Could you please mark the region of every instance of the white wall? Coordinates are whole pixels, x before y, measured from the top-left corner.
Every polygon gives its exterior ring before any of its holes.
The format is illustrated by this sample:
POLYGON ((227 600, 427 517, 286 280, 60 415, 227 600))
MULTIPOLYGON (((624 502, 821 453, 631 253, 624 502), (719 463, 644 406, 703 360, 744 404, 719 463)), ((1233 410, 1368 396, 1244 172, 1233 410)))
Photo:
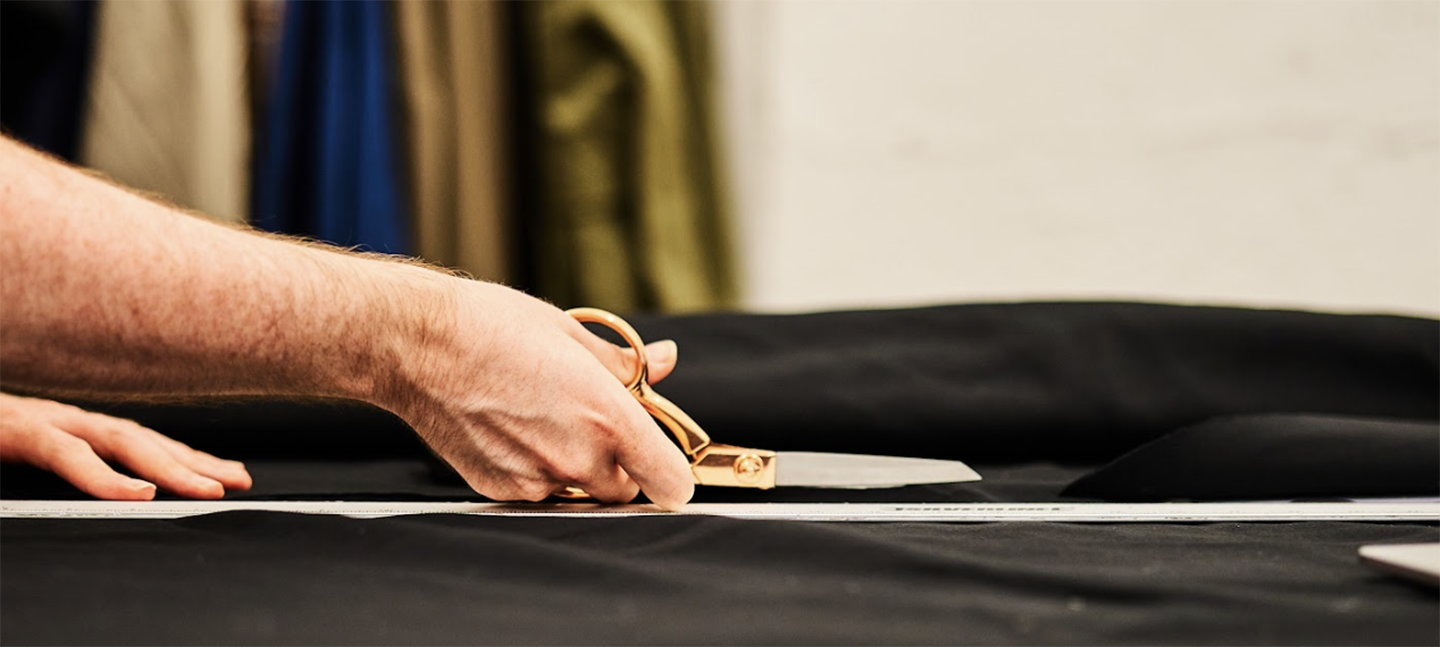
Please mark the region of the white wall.
POLYGON ((718 3, 722 67, 747 304, 754 309, 783 311, 1036 298, 1117 298, 1440 314, 1440 2, 1429 0, 1062 0, 1038 1, 789 0, 718 3))

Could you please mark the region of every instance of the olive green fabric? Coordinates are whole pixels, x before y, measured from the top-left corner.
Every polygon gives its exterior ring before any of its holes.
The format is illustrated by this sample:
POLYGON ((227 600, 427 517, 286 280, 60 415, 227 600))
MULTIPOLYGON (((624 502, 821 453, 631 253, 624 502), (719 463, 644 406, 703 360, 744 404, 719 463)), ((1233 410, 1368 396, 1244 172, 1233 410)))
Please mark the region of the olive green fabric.
POLYGON ((563 306, 588 305, 620 311, 691 311, 732 307, 735 293, 729 234, 716 157, 706 2, 552 0, 516 4, 534 94, 535 132, 531 134, 540 194, 529 228, 538 292, 563 306))
POLYGON ((506 109, 505 90, 510 86, 504 77, 504 6, 497 2, 453 2, 441 0, 395 2, 396 26, 407 150, 407 176, 411 189, 412 230, 418 256, 488 280, 507 282, 512 279, 513 226, 506 200, 508 178, 505 173, 508 138, 504 132, 506 109))

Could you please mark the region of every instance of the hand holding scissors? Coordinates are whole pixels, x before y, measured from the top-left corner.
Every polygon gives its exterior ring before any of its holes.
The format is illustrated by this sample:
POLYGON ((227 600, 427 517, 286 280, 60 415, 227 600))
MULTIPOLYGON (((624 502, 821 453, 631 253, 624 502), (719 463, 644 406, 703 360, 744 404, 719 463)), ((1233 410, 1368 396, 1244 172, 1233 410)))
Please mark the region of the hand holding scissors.
MULTIPOLYGON (((779 486, 799 486, 855 489, 893 487, 916 484, 958 482, 980 480, 980 476, 962 462, 931 459, 808 452, 779 452, 713 443, 707 433, 679 407, 654 391, 648 384, 648 363, 640 336, 628 323, 614 314, 596 308, 576 308, 566 312, 581 322, 604 325, 619 334, 635 353, 637 360, 633 374, 623 383, 633 396, 672 434, 689 461, 696 484, 767 489, 779 486)), ((588 496, 579 488, 567 488, 567 496, 588 496)))

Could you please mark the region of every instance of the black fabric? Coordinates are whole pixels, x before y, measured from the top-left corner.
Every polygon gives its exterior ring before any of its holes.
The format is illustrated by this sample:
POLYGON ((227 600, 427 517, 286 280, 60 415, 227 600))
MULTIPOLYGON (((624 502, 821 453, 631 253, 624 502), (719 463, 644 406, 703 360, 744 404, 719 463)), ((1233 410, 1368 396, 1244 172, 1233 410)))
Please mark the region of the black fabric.
POLYGON ((417 457, 429 453, 423 443, 406 423, 388 411, 363 404, 342 401, 322 402, 293 402, 259 401, 164 405, 73 401, 83 408, 133 420, 200 449, 235 460, 262 458, 323 459, 341 460, 375 458, 417 457))
POLYGON ((84 108, 94 39, 95 3, 90 0, 7 0, 0 3, 0 125, 7 134, 68 160, 76 162, 81 132, 81 116, 84 108))
MULTIPOLYGON (((446 515, 368 520, 243 511, 178 520, 0 520, 0 638, 7 644, 1257 644, 1433 645, 1440 641, 1437 592, 1365 569, 1355 557, 1359 545, 1440 540, 1434 524, 1317 523, 1117 524, 828 524, 675 517, 600 520, 490 519, 446 515)), ((431 479, 422 460, 411 459, 361 461, 256 460, 249 463, 257 488, 239 499, 372 500, 464 500, 475 495, 431 479)), ((871 492, 898 501, 979 500, 1050 500, 1087 467, 1039 463, 982 467, 986 482, 871 492)), ((49 474, 7 466, 2 473, 6 496, 74 497, 79 494, 49 474)))
MULTIPOLYGON (((784 315, 726 314, 633 317, 631 321, 648 341, 673 337, 681 348, 681 365, 657 389, 683 408, 720 442, 778 450, 795 449, 951 458, 984 465, 1049 461, 1097 466, 1182 427, 1238 414, 1286 414, 1283 424, 1250 425, 1231 433, 1181 434, 1190 444, 1215 438, 1205 451, 1140 452, 1068 494, 1129 500, 1163 497, 1224 497, 1418 495, 1433 493, 1440 477, 1434 434, 1416 432, 1440 421, 1440 322, 1422 318, 1126 303, 1028 303, 784 315), (1197 475, 1206 483, 1163 489, 1155 482, 1113 477, 1132 474, 1197 475), (1348 417, 1345 426, 1315 425, 1307 416, 1348 417), (1398 436, 1395 425, 1421 425, 1398 436)), ((397 417, 375 408, 340 404, 253 403, 179 407, 84 404, 136 420, 202 449, 231 458, 355 459, 429 456, 412 431, 397 417)), ((704 495, 729 500, 832 500, 834 493, 795 491, 766 493, 738 492, 704 495)), ((964 501, 971 492, 914 491, 964 501)), ((436 462, 435 476, 459 480, 436 462)))
POLYGON ((16 120, 27 96, 20 93, 31 89, 36 82, 38 69, 50 63, 55 53, 50 50, 65 31, 66 13, 61 2, 46 3, 35 0, 17 0, 0 4, 0 91, 0 122, 10 129, 9 123, 16 120), (48 45, 46 49, 39 49, 40 44, 48 45))
POLYGON ((1440 424, 1425 422, 1329 416, 1267 414, 1220 417, 1167 434, 1080 478, 1063 492, 1069 496, 1135 501, 1167 499, 1288 498, 1344 495, 1354 497, 1440 495, 1440 424))
MULTIPOLYGON (((435 478, 427 461, 409 458, 365 460, 252 460, 246 464, 255 484, 251 491, 226 495, 233 500, 374 500, 397 501, 487 501, 459 480, 435 478)), ((1090 466, 1039 462, 1002 465, 974 465, 986 477, 982 482, 933 485, 871 490, 846 490, 791 488, 763 491, 739 488, 699 488, 694 501, 716 503, 811 502, 1040 502, 1083 499, 1060 495, 1066 485, 1089 470, 1090 466)), ((89 497, 53 474, 27 466, 5 465, 0 471, 0 497, 7 499, 84 499, 89 497)), ((160 498, 174 498, 161 491, 160 498)))
MULTIPOLYGON (((671 516, 636 519, 494 519, 445 515, 368 520, 240 511, 181 520, 5 520, 0 523, 0 638, 11 644, 1011 644, 1440 645, 1440 601, 1435 590, 1370 571, 1356 559, 1361 544, 1440 541, 1436 524, 1326 523, 1102 524, 827 524, 671 516)), ((1132 448, 1155 441, 1087 480, 1092 485, 1119 476, 1152 475, 1156 464, 1238 485, 1228 470, 1274 469, 1281 440, 1322 447, 1326 457, 1423 472, 1423 462, 1393 462, 1393 429, 1433 428, 1437 415, 1437 322, 1423 319, 1129 304, 1016 304, 788 316, 720 315, 634 318, 647 339, 675 338, 681 346, 681 368, 659 388, 725 442, 773 448, 925 455, 965 459, 986 477, 982 482, 870 491, 700 489, 698 501, 1063 501, 1085 496, 1166 496, 1148 476, 1116 491, 1065 487, 1132 448), (1260 413, 1323 415, 1252 417, 1215 438, 1201 422, 1219 416, 1260 413), (1265 451, 1223 455, 1248 438, 1265 451), (1278 435, 1265 420, 1305 420, 1278 435), (1195 464, 1184 443, 1201 445, 1204 466, 1195 464)), ((337 500, 480 500, 463 485, 437 477, 412 432, 390 414, 358 406, 249 404, 196 407, 112 407, 200 447, 248 459, 256 488, 231 498, 337 500)), ((81 498, 77 490, 40 470, 5 466, 0 481, 5 498, 81 498)), ((1341 493, 1372 485, 1373 474, 1334 488, 1341 493)))
POLYGON ((1434 526, 1349 523, 1144 525, 1008 524, 830 524, 681 517, 579 520, 478 518, 446 515, 368 520, 239 511, 181 520, 5 520, 0 618, 6 644, 1010 644, 1435 645, 1440 639, 1440 607, 1434 591, 1366 570, 1355 558, 1360 544, 1440 540, 1434 526))
POLYGON ((679 343, 681 367, 657 389, 726 443, 769 448, 904 454, 987 462, 1007 460, 1107 460, 1176 428, 1224 414, 1276 412, 1440 420, 1440 321, 1419 318, 1123 303, 1032 303, 969 305, 797 315, 728 314, 681 317, 634 317, 631 322, 648 342, 671 337, 679 343))
MULTIPOLYGON (((0 637, 8 644, 1267 644, 1434 645, 1440 616, 1435 591, 1369 571, 1355 559, 1359 545, 1440 540, 1433 525, 1348 523, 1135 525, 1115 524, 822 524, 682 518, 599 520, 484 519, 449 516, 362 520, 267 513, 229 513, 176 521, 3 520, 0 525, 0 637)), ((465 488, 435 481, 421 459, 365 461, 256 460, 248 464, 257 488, 232 500, 480 500, 465 488)), ((1039 463, 980 467, 985 482, 853 493, 819 490, 764 493, 716 488, 701 491, 701 500, 1050 501, 1088 466, 1039 463)), ((80 498, 79 493, 50 474, 7 465, 2 472, 5 498, 80 498)))

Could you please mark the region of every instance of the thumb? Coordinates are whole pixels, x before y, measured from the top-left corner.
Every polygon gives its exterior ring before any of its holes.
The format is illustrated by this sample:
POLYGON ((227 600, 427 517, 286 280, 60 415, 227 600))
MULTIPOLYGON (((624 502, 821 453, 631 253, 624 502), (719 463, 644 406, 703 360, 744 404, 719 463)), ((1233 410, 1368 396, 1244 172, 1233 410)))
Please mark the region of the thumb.
POLYGON ((672 372, 678 361, 678 345, 672 340, 664 340, 646 344, 646 355, 649 362, 648 383, 655 384, 662 380, 672 372))
MULTIPOLYGON (((584 346, 620 381, 625 382, 633 378, 636 368, 636 352, 631 348, 624 346, 618 346, 591 333, 575 322, 574 338, 584 346)), ((645 344, 645 352, 648 363, 648 382, 653 385, 668 376, 674 368, 678 359, 678 345, 672 340, 664 340, 645 344)))

